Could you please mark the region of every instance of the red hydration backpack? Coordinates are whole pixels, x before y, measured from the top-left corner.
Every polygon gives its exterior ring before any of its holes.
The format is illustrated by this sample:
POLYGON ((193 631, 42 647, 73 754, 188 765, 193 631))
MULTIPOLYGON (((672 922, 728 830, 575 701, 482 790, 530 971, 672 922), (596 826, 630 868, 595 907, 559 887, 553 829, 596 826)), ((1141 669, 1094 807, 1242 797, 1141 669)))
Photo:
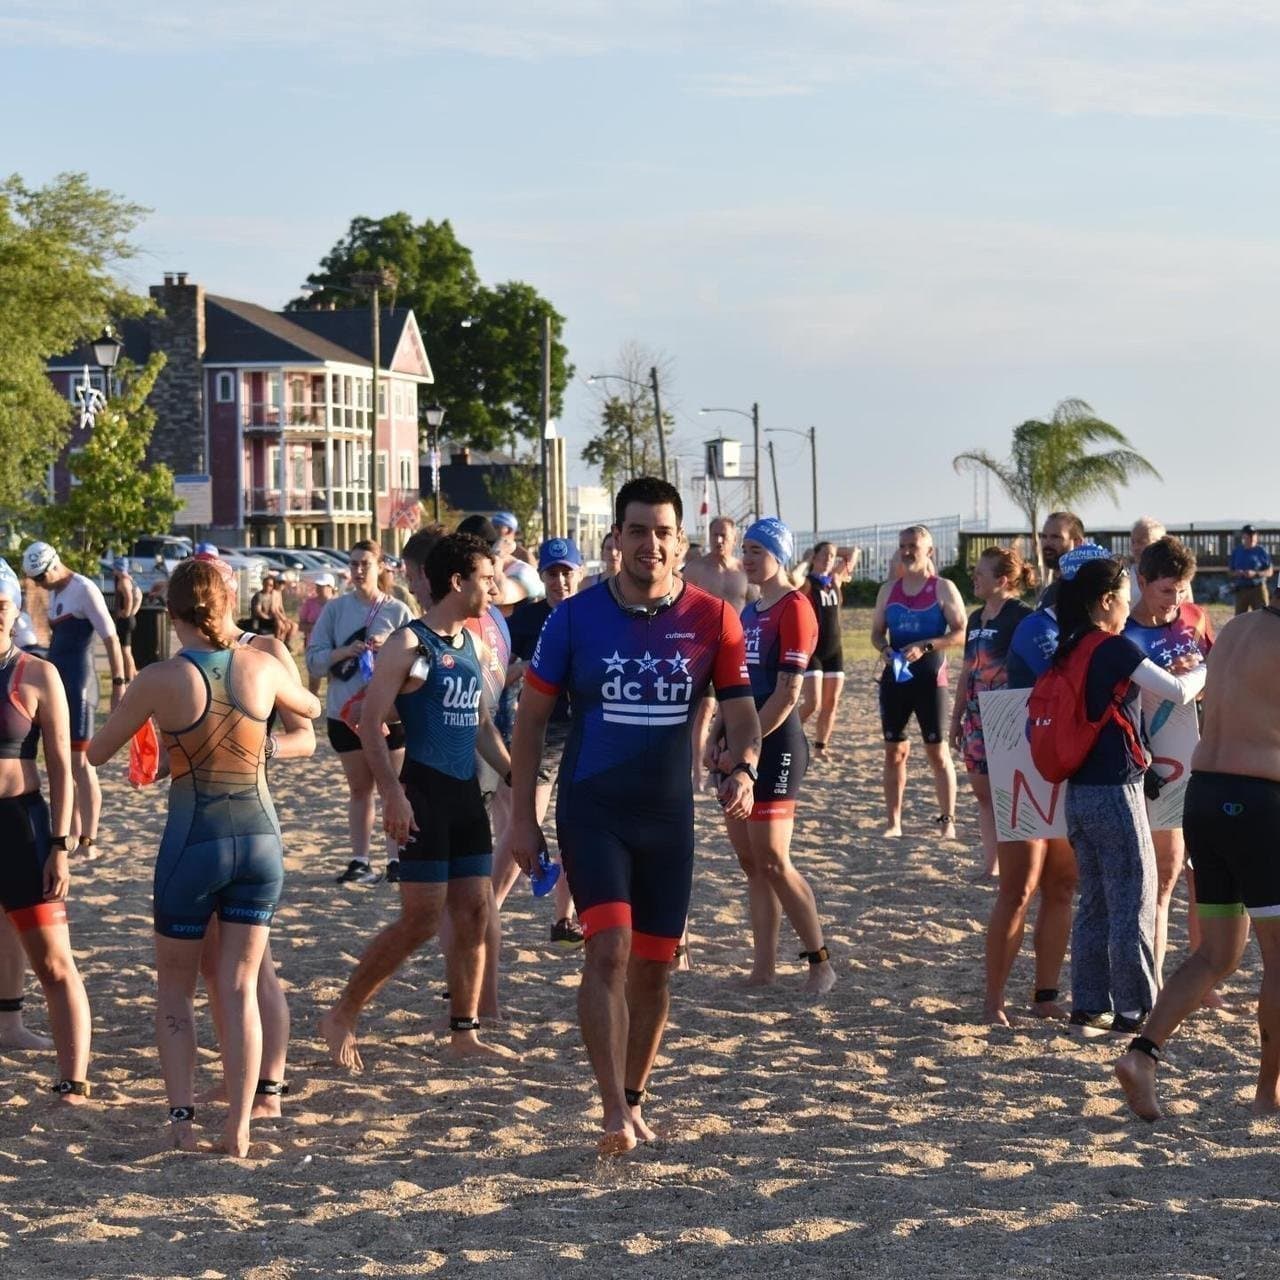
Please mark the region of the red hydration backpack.
POLYGON ((1093 629, 1081 639, 1064 661, 1055 663, 1036 680, 1028 701, 1028 737, 1033 761, 1038 773, 1047 781, 1054 784, 1066 781, 1080 770, 1107 722, 1117 723, 1125 734, 1134 759, 1145 767, 1146 757, 1130 720, 1119 710, 1131 682, 1127 677, 1119 681, 1102 717, 1094 722, 1087 718, 1086 686, 1089 667, 1093 655, 1102 643, 1111 637, 1108 633, 1093 629))

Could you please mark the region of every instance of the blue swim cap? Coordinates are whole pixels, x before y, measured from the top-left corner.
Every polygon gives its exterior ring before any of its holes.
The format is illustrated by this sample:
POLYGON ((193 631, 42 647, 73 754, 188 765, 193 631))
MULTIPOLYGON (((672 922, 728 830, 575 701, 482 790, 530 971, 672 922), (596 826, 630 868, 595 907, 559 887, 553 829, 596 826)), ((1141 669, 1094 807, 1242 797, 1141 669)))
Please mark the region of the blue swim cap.
POLYGON ((193 555, 199 555, 203 554, 217 557, 219 553, 217 546, 211 542, 203 541, 196 544, 194 548, 193 555))
POLYGON ((113 571, 121 573, 126 573, 129 567, 128 560, 123 557, 116 557, 112 562, 113 571))
POLYGON ((1063 580, 1072 580, 1083 565, 1093 560, 1114 558, 1111 553, 1095 543, 1085 543, 1079 547, 1072 549, 1060 557, 1058 564, 1059 577, 1063 580))
POLYGON ((0 557, 0 596, 6 596, 13 602, 16 608, 21 609, 22 599, 21 585, 17 576, 6 560, 0 557))
POLYGON ((794 558, 794 538, 788 526, 777 517, 763 517, 751 525, 744 534, 744 541, 749 540, 754 541, 765 548, 784 567, 789 566, 794 558))
POLYGON ((518 532, 519 526, 517 518, 512 513, 505 511, 499 511, 492 514, 490 518, 493 525, 502 525, 509 529, 513 534, 518 532))

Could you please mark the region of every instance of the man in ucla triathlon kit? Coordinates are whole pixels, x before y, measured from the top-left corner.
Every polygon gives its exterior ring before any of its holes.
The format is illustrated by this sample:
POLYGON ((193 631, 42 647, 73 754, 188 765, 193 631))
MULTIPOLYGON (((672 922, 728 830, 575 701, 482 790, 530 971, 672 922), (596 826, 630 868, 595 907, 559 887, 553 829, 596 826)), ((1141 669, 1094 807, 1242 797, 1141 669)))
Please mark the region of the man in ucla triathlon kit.
POLYGON ((880 717, 885 745, 884 790, 887 814, 884 836, 900 837, 909 750, 907 730, 912 714, 917 719, 934 782, 940 812, 936 822, 941 839, 955 839, 954 819, 957 783, 946 735, 948 722, 946 648, 963 646, 966 622, 962 597, 953 583, 938 576, 932 559, 933 541, 927 528, 917 525, 904 528, 898 536, 902 575, 883 584, 878 593, 871 630, 872 641, 886 663, 879 682, 880 717))
POLYGON ((480 1042, 477 1037, 484 945, 491 899, 492 844, 489 823, 476 773, 476 751, 502 776, 510 775, 508 753, 482 699, 483 670, 476 640, 464 624, 485 614, 495 588, 493 551, 473 535, 454 534, 437 539, 421 565, 411 539, 403 552, 410 589, 425 607, 422 617, 398 629, 383 643, 360 715, 359 738, 382 797, 385 830, 400 846, 401 917, 381 931, 365 950, 341 997, 321 1020, 320 1029, 337 1064, 359 1072, 363 1068, 355 1037, 359 1012, 403 963, 437 933, 447 905, 451 929, 446 961, 451 1007, 451 1053, 455 1056, 515 1057, 509 1050, 480 1042), (404 724, 406 760, 398 777, 382 726, 394 716, 404 724))
POLYGON ((48 593, 47 613, 52 636, 47 657, 61 676, 67 698, 71 729, 72 772, 75 794, 74 825, 78 835, 76 854, 92 860, 101 808, 101 791, 96 770, 88 763, 86 751, 95 729, 94 721, 99 699, 98 677, 93 664, 93 642, 95 634, 100 637, 106 650, 111 673, 111 709, 117 706, 128 682, 115 625, 100 589, 86 577, 66 568, 54 548, 45 542, 34 542, 23 553, 23 570, 29 578, 48 593))
POLYGON ((667 482, 644 476, 626 483, 616 497, 614 534, 623 555, 618 576, 565 600, 548 618, 526 678, 514 733, 512 855, 526 872, 535 867, 543 841, 534 806, 545 731, 561 691, 570 694, 572 725, 560 772, 556 822, 561 854, 587 940, 578 1009, 584 1042, 600 1089, 604 1113, 600 1152, 617 1155, 652 1137, 640 1109, 667 1018, 669 971, 688 910, 694 850, 689 718, 708 683, 715 683, 731 766, 719 790, 720 804, 731 819, 749 816, 760 748, 759 723, 747 675, 742 627, 733 607, 674 575, 683 511, 678 491, 667 482))
POLYGON ((1262 957, 1263 972, 1257 1012, 1261 1046, 1261 1062, 1253 1103, 1254 1115, 1269 1115, 1280 1111, 1280 864, 1275 855, 1280 818, 1280 608, 1270 605, 1234 619, 1225 626, 1208 656, 1202 736, 1193 757, 1182 817, 1189 861, 1194 869, 1201 934, 1196 950, 1164 984, 1141 1032, 1114 1068, 1132 1111, 1151 1122, 1162 1117, 1155 1088, 1156 1069, 1165 1042, 1215 985, 1237 970, 1253 923, 1262 957))

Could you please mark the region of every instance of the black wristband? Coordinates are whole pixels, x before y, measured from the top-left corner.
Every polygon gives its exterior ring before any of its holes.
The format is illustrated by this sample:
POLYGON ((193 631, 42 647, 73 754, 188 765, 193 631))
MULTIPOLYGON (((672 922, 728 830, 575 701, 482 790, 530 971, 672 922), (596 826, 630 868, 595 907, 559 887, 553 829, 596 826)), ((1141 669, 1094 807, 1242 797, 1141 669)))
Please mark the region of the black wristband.
POLYGON ((128 679, 124 676, 113 676, 111 682, 113 686, 124 686, 128 684, 128 679))

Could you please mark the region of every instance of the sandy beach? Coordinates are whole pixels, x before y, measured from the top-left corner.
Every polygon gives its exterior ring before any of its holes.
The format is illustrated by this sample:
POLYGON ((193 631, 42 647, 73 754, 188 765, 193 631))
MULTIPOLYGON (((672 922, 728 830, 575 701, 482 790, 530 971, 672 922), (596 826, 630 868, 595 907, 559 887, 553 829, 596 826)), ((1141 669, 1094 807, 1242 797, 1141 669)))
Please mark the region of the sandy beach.
MULTIPOLYGON (((1025 1015, 998 1032, 979 1021, 983 933, 993 891, 967 882, 978 861, 975 809, 962 783, 959 840, 938 848, 931 832, 936 806, 917 745, 902 841, 880 839, 880 759, 871 664, 853 665, 836 761, 811 777, 801 798, 794 855, 817 893, 840 985, 812 1008, 799 996, 798 946, 784 923, 782 981, 766 991, 744 989, 749 953, 742 882, 711 797, 698 800, 699 858, 691 922, 696 970, 674 979, 671 1022, 646 1113, 660 1140, 623 1161, 600 1162, 593 1151, 598 1112, 573 1010, 580 961, 548 947, 549 908, 518 885, 506 909, 505 1022, 486 1033, 524 1055, 519 1067, 458 1068, 442 1059, 442 962, 434 951, 421 956, 372 1004, 362 1030, 365 1075, 352 1080, 327 1063, 313 1029, 367 936, 394 911, 394 888, 334 886, 346 858, 344 793, 338 761, 323 743, 314 759, 271 772, 288 848, 286 892, 271 940, 293 1006, 294 1034, 284 1119, 258 1123, 246 1162, 171 1153, 152 1031, 150 885, 164 792, 131 793, 117 763, 104 772, 103 861, 73 870, 72 937, 94 1010, 93 1078, 102 1104, 71 1110, 49 1100, 53 1055, 0 1053, 0 1277, 244 1277, 265 1280, 336 1276, 517 1275, 524 1277, 812 1274, 902 1277, 1068 1276, 1275 1277, 1280 1129, 1249 1117, 1255 1059, 1256 955, 1225 989, 1232 1012, 1198 1014, 1175 1040, 1160 1075, 1168 1119, 1154 1128, 1130 1119, 1108 1069, 1122 1046, 1108 1041, 1081 1046, 1025 1015)), ((216 1058, 201 996, 202 1087, 215 1083, 216 1058)), ((1010 982, 1011 1012, 1031 986, 1029 942, 1010 982)), ((1172 963, 1185 952, 1185 896, 1174 904, 1172 963)), ((29 1024, 44 1029, 43 999, 29 981, 29 1024)), ((204 1137, 216 1136, 222 1108, 201 1108, 204 1137)))

